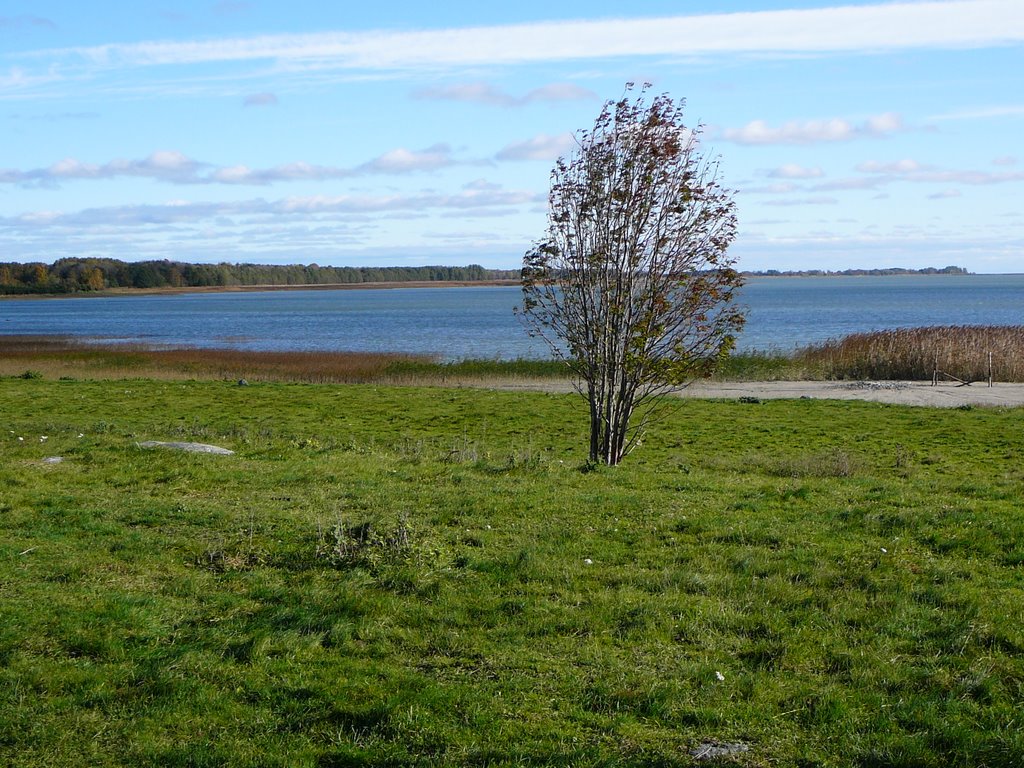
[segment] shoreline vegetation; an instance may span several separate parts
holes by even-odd
[[[206,292],[304,290],[375,289],[425,287],[514,286],[520,283],[520,270],[485,269],[481,265],[402,267],[337,267],[316,265],[264,265],[241,263],[197,264],[169,261],[127,262],[105,259],[62,259],[49,264],[38,262],[21,263],[13,262],[0,263],[0,297],[27,297],[106,296]],[[922,275],[970,275],[963,267],[948,266],[943,268],[906,269],[902,268],[786,271],[772,270],[742,272],[745,278]]]
[[[837,277],[924,275],[968,275],[973,274],[964,268],[956,266],[949,266],[942,268],[929,267],[920,269],[894,268],[847,269],[834,271],[817,269],[805,270],[777,270],[773,269],[752,271],[745,271],[741,273],[744,277]]]
[[[506,382],[570,380],[570,373],[564,362],[548,359],[442,361],[428,355],[342,351],[268,351],[114,343],[76,337],[0,335],[0,376],[109,379],[144,378],[175,380],[240,380],[321,383],[368,383],[394,385],[483,385]],[[785,353],[778,351],[735,353],[725,360],[712,378],[719,381],[928,381],[938,372],[942,380],[985,381],[990,376],[1002,383],[1024,383],[1024,326],[936,326],[858,333]]]

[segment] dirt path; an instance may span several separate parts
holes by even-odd
[[[932,386],[931,382],[909,381],[857,382],[811,381],[735,382],[701,381],[692,384],[678,393],[683,397],[737,399],[744,397],[763,399],[828,399],[863,400],[905,405],[940,407],[955,407],[968,405],[1013,407],[1024,406],[1024,384],[995,383],[991,388],[984,383],[962,386],[943,384]],[[570,383],[535,382],[508,382],[497,388],[548,391],[571,391]]]

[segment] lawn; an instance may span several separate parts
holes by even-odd
[[[14,766],[689,766],[1020,766],[1024,760],[1024,409],[942,410],[828,401],[686,401],[617,469],[586,466],[586,412],[574,396],[428,387],[144,380],[97,381],[0,378],[0,764]],[[234,449],[233,457],[138,448],[143,440],[195,440]],[[735,750],[715,763],[692,757],[706,744]]]

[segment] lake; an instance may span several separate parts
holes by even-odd
[[[529,339],[512,311],[521,296],[517,287],[458,287],[247,292],[46,299],[9,299],[0,301],[0,334],[65,335],[109,341],[262,350],[394,351],[433,354],[446,359],[544,357],[550,356],[543,342]],[[1024,274],[1006,275],[906,275],[886,277],[788,277],[752,278],[742,289],[741,302],[748,310],[748,324],[738,342],[739,350],[787,350],[851,333],[888,328],[956,324],[1016,325],[1024,323]]]

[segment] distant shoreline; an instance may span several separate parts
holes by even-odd
[[[313,290],[357,290],[361,289],[382,290],[406,288],[497,287],[516,286],[520,284],[519,280],[482,280],[478,281],[393,281],[349,283],[274,285],[185,286],[179,287],[137,288],[119,288],[94,291],[70,293],[24,294],[0,294],[0,299],[48,299],[91,298],[154,295],[175,295],[195,293],[207,294],[213,293],[262,292]]]
[[[519,279],[495,279],[458,281],[428,280],[388,281],[348,283],[277,284],[160,287],[148,288],[111,288],[95,291],[81,291],[70,293],[0,293],[0,300],[19,299],[50,299],[89,298],[158,295],[206,294],[293,291],[372,290],[387,290],[405,288],[500,287],[516,287],[521,284]],[[837,278],[916,277],[975,277],[976,273],[963,271],[957,272],[936,270],[864,271],[847,271],[831,272],[811,270],[799,272],[741,272],[744,279],[805,278]]]

